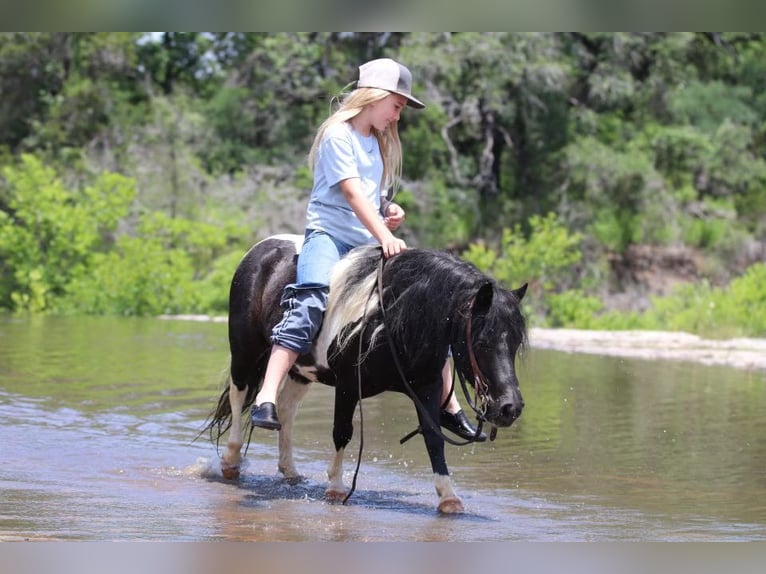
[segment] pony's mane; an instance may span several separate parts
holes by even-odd
[[[472,264],[443,251],[424,249],[410,249],[384,262],[383,277],[386,326],[409,365],[414,368],[434,358],[434,349],[446,350],[459,336],[464,334],[465,320],[470,312],[470,306],[481,286],[491,283],[496,302],[500,303],[490,317],[486,317],[480,322],[501,323],[505,329],[511,328],[517,341],[523,342],[525,338],[524,320],[518,308],[518,300]],[[335,268],[330,286],[330,296],[322,328],[317,343],[317,362],[326,364],[326,350],[334,339],[337,353],[341,351],[361,328],[363,322],[374,327],[373,340],[368,349],[373,348],[375,338],[383,328],[377,285],[377,272],[382,254],[379,245],[353,249]]]
[[[361,318],[373,316],[379,309],[377,292],[375,288],[377,279],[376,271],[382,252],[379,246],[362,246],[354,249],[335,265],[330,282],[328,303],[315,347],[315,359],[318,364],[327,366],[327,351],[332,341],[336,343],[336,352],[340,352],[361,327]]]

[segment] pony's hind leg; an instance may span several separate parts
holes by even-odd
[[[310,383],[297,382],[288,376],[280,390],[278,400],[278,415],[282,426],[279,432],[279,455],[278,470],[288,479],[300,477],[294,464],[292,438],[293,426],[298,410],[303,399],[308,392]]]
[[[221,470],[224,478],[229,479],[235,479],[239,478],[240,467],[241,463],[241,449],[243,445],[243,438],[241,416],[244,403],[246,399],[247,391],[247,387],[240,391],[234,384],[230,375],[229,380],[229,400],[231,411],[231,424],[229,436],[227,441],[226,450],[221,458]]]

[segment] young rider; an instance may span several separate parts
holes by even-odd
[[[271,335],[272,349],[264,380],[251,413],[252,425],[276,431],[281,428],[277,415],[276,396],[280,384],[299,356],[308,352],[321,325],[328,295],[330,276],[334,265],[355,246],[379,243],[386,258],[393,257],[407,248],[405,242],[392,234],[405,219],[405,212],[398,204],[382,199],[382,191],[398,184],[401,174],[402,150],[398,132],[398,121],[405,106],[421,109],[426,106],[411,94],[412,77],[409,69],[392,59],[383,58],[370,61],[360,66],[356,88],[343,98],[339,108],[320,125],[309,153],[314,182],[307,209],[304,242],[298,259],[296,283],[286,286],[282,301],[284,316],[274,328]],[[476,430],[466,417],[454,394],[441,414],[441,425],[464,438],[473,437]],[[451,371],[446,363],[443,370],[444,398],[452,385]],[[486,440],[483,432],[478,440]]]

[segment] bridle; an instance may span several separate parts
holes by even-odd
[[[472,400],[469,394],[467,385],[464,374],[458,370],[457,372],[465,398],[468,404],[475,413],[480,424],[486,421],[486,412],[489,401],[489,389],[488,380],[482,371],[477,361],[472,342],[472,321],[473,315],[472,311],[476,300],[476,295],[470,301],[468,305],[468,311],[465,332],[466,348],[471,371],[474,376],[473,386],[474,392],[474,399]],[[490,441],[494,441],[497,433],[497,427],[493,425],[490,432]],[[453,382],[455,369],[453,365]],[[481,429],[476,433],[479,434]]]
[[[409,382],[400,361],[395,341],[389,332],[385,334],[398,373],[408,394],[413,401],[425,424],[446,442],[455,446],[462,446],[476,442],[482,431],[483,424],[486,420],[486,410],[489,399],[487,379],[479,367],[473,348],[471,337],[471,324],[472,312],[475,301],[475,295],[467,306],[467,316],[465,334],[469,362],[474,378],[473,386],[475,398],[471,399],[466,380],[462,372],[453,366],[453,385],[441,409],[445,408],[454,390],[454,376],[456,371],[467,403],[477,415],[478,425],[474,436],[461,442],[446,436],[441,430],[441,425],[435,422]],[[361,367],[363,352],[363,339],[367,325],[365,312],[363,316],[359,337],[359,354],[357,362],[357,370],[360,418],[360,442],[356,468],[353,476],[351,488],[342,501],[344,505],[355,491],[358,474],[360,467],[364,443],[362,397],[362,384]],[[383,293],[383,270],[386,259],[381,255],[377,271],[376,285],[381,313],[383,332],[387,331]],[[424,431],[420,425],[401,439],[400,445]],[[495,440],[498,428],[492,424],[490,435],[491,442]]]
[[[454,390],[454,375],[456,370],[468,404],[477,416],[478,424],[476,434],[471,438],[464,441],[457,441],[445,435],[441,430],[441,426],[433,420],[427,409],[412,388],[399,359],[399,354],[395,341],[389,332],[385,334],[398,373],[408,394],[415,404],[423,421],[447,443],[457,446],[463,446],[477,441],[481,433],[483,424],[486,420],[486,410],[489,399],[487,379],[482,373],[475,356],[471,340],[471,323],[472,311],[475,300],[475,295],[467,304],[466,341],[470,364],[474,377],[474,388],[475,400],[471,399],[468,389],[468,385],[462,372],[453,366],[453,387],[441,407],[443,410]],[[382,319],[383,330],[388,331],[387,326],[385,308],[383,296],[383,270],[386,258],[381,257],[377,271],[377,289]],[[420,425],[400,440],[400,445],[423,431]],[[497,428],[493,426],[490,439],[494,440]]]

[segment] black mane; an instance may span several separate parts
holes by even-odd
[[[526,342],[526,330],[524,318],[520,311],[518,297],[502,287],[472,264],[446,252],[428,249],[409,249],[394,257],[384,261],[383,274],[385,324],[399,351],[413,370],[434,362],[434,356],[446,355],[446,350],[465,338],[466,320],[472,313],[471,306],[481,288],[491,289],[492,304],[472,314],[474,339],[491,338],[491,333],[511,329],[511,335],[520,346]],[[369,248],[364,257],[359,259],[351,272],[356,279],[350,279],[351,283],[377,273],[381,255],[380,248]],[[374,321],[380,323],[384,320],[378,311]]]

